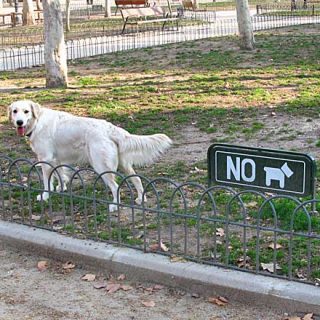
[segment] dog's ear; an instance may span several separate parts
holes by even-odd
[[[31,109],[33,117],[36,119],[38,118],[40,114],[40,110],[41,108],[39,104],[37,103],[31,102]]]

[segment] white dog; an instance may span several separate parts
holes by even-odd
[[[118,167],[127,175],[135,175],[133,165],[142,166],[151,163],[167,149],[172,145],[171,139],[163,134],[145,135],[147,136],[134,135],[104,120],[74,116],[68,113],[44,108],[38,104],[27,100],[13,102],[8,109],[9,118],[16,128],[18,135],[29,137],[32,150],[36,153],[38,160],[48,162],[54,167],[63,164],[90,164],[98,174],[108,171],[116,172]],[[109,187],[112,193],[114,203],[118,203],[118,185],[115,181],[115,174],[109,173],[102,176],[103,180]],[[53,190],[53,179],[48,180],[53,168],[42,163],[43,180],[45,190]],[[139,177],[132,177],[131,179],[138,193],[137,204],[142,203],[143,187]],[[69,177],[65,172],[59,172],[63,185],[59,184],[57,190],[63,190]],[[48,200],[49,192],[43,192],[36,200]],[[110,211],[116,210],[118,206],[113,204],[109,206]]]

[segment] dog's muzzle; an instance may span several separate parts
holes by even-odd
[[[17,132],[19,136],[24,136],[26,132],[26,128],[27,127],[23,126],[23,122],[22,120],[18,120],[16,121],[17,127]]]

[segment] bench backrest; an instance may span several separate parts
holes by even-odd
[[[155,7],[134,8],[121,9],[121,12],[123,19],[130,18],[150,17],[152,16],[157,17],[163,17],[165,14],[165,12],[163,8],[158,6],[153,6]]]
[[[146,0],[115,0],[116,7],[117,6],[127,6],[125,5],[137,6],[141,5],[144,6],[148,6],[148,1]]]
[[[182,4],[184,9],[187,10],[195,10],[193,3],[191,0],[182,0]]]
[[[117,6],[128,5],[132,5],[132,1],[130,0],[115,0],[116,7]]]

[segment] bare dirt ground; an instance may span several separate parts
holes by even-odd
[[[180,160],[182,155],[185,162],[189,164],[195,163],[206,159],[208,147],[213,143],[219,141],[230,144],[264,148],[289,150],[299,152],[308,153],[318,160],[318,156],[320,152],[320,147],[316,143],[320,135],[320,123],[318,119],[307,117],[302,115],[298,117],[297,116],[274,112],[272,108],[263,112],[255,116],[255,121],[264,124],[263,128],[258,132],[249,137],[241,132],[237,132],[233,135],[225,132],[225,125],[222,126],[217,123],[211,124],[217,128],[217,132],[210,134],[199,130],[194,124],[181,128],[175,137],[172,137],[174,141],[174,145],[160,161],[162,162],[173,163]],[[244,119],[243,127],[245,128],[252,120],[248,114],[247,124]]]
[[[127,279],[121,280],[115,279],[115,283],[125,284],[127,291],[119,290],[113,293],[107,293],[106,288],[96,289],[94,286],[109,278],[110,283],[110,275],[98,275],[95,281],[89,282],[80,279],[91,271],[77,266],[68,270],[62,268],[63,263],[45,259],[29,253],[19,251],[0,242],[0,320],[7,320],[30,319],[35,320],[76,319],[80,320],[85,319],[103,320],[110,319],[124,320],[135,319],[180,320],[184,319],[205,320],[279,320],[284,318],[284,314],[265,308],[256,308],[252,306],[244,305],[231,301],[225,306],[218,306],[209,302],[204,298],[175,289],[143,283],[130,283]],[[39,261],[48,261],[48,268],[40,272],[37,266]]]

